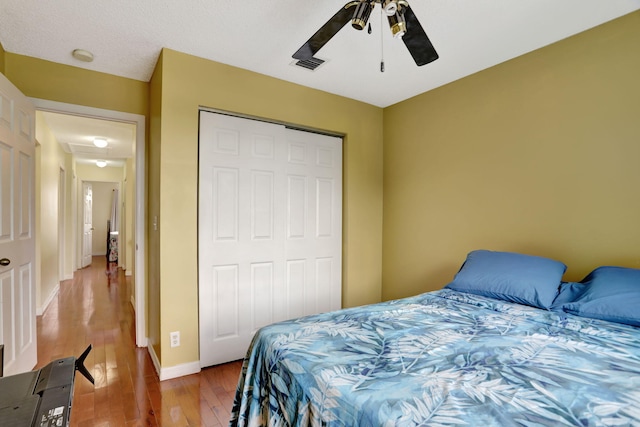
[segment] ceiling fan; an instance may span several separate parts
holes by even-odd
[[[438,55],[417,18],[406,0],[355,0],[347,3],[302,46],[293,54],[293,58],[302,61],[315,60],[314,55],[351,20],[352,27],[359,31],[366,27],[370,15],[376,3],[381,4],[382,12],[387,16],[390,28],[394,37],[400,37],[418,66],[424,65],[438,59]],[[380,71],[384,71],[384,66],[382,62]]]

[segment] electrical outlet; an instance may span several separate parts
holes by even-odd
[[[180,346],[180,331],[170,332],[170,346],[173,347],[171,348]]]

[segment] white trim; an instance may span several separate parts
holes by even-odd
[[[156,372],[160,377],[160,369],[161,371],[160,363],[159,361],[152,345],[148,345],[147,348]]]
[[[136,344],[140,347],[147,347],[146,322],[147,315],[146,308],[147,297],[146,290],[146,272],[147,256],[145,239],[146,233],[146,196],[146,164],[145,159],[146,155],[145,120],[145,116],[137,116],[141,118],[141,122],[137,124],[136,145],[136,180],[134,194],[135,207],[134,208],[135,236],[134,240],[135,266],[135,286],[136,304],[135,308],[136,318]]]
[[[29,98],[37,110],[54,112],[131,123],[136,124],[136,145],[135,149],[136,163],[136,171],[135,206],[134,219],[136,227],[134,246],[135,254],[135,287],[136,295],[144,297],[136,299],[135,313],[136,317],[136,345],[140,347],[147,347],[146,326],[146,259],[147,255],[145,241],[146,219],[146,197],[145,130],[145,116],[136,114],[84,106],[34,98]]]
[[[39,316],[43,315],[43,314],[54,299],[57,295],[59,291],[60,286],[61,285],[57,284],[47,298],[43,303],[41,307],[37,307],[36,310],[36,315]]]
[[[161,368],[156,353],[151,345],[147,347],[147,348],[160,381],[167,380],[184,376],[199,373],[201,370],[199,361],[182,364],[166,368]]]
[[[162,368],[159,374],[160,381],[162,381],[180,377],[199,373],[201,370],[199,361],[197,361],[166,368]]]
[[[61,281],[66,277],[65,270],[66,272],[66,233],[67,227],[66,223],[67,207],[67,190],[66,183],[67,173],[64,165],[59,165],[58,198],[58,280]]]

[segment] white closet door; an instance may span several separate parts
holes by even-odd
[[[254,333],[261,327],[274,322],[309,314],[337,309],[341,307],[342,177],[342,139],[289,129],[279,125],[207,112],[200,112],[199,192],[199,261],[200,355],[201,367],[243,358]]]

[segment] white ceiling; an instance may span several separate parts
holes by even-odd
[[[97,160],[106,160],[109,167],[121,167],[125,165],[126,159],[132,158],[136,135],[136,128],[134,124],[48,112],[43,112],[42,115],[48,127],[53,133],[65,152],[73,154],[78,163],[93,163]],[[107,140],[107,147],[103,148],[96,147],[93,142],[94,138],[103,138]]]
[[[348,0],[250,0],[238,1],[206,0],[120,0],[98,1],[74,0],[0,0],[0,43],[10,52],[148,82],[163,47],[224,63],[381,107],[386,107],[629,13],[640,9],[640,0],[409,0],[413,10],[440,56],[435,62],[420,67],[416,66],[401,40],[393,39],[386,23],[381,27],[380,7],[376,6],[370,20],[374,32],[356,31],[348,24],[315,55],[328,61],[314,72],[292,66],[292,54],[343,6]],[[99,131],[84,128],[77,123],[78,117],[66,120],[49,116],[47,120],[62,144],[69,150],[87,150],[79,146]],[[90,50],[96,58],[90,63],[80,62],[70,55],[75,48]],[[380,72],[380,60],[384,55],[385,73]],[[113,159],[126,158],[123,153]]]
[[[74,0],[0,0],[0,40],[6,51],[145,81],[149,80],[160,51],[164,47],[235,66],[382,107],[387,106],[549,44],[633,11],[640,9],[640,0],[409,0],[412,8],[438,52],[441,59],[421,67],[416,66],[401,40],[392,39],[387,23],[380,33],[380,6],[371,15],[373,34],[356,31],[348,24],[316,55],[329,61],[314,72],[290,66],[292,54],[348,0],[246,0],[242,1],[202,0],[120,0],[98,1]],[[71,53],[76,47],[92,51],[96,59],[88,64],[73,59]],[[381,38],[384,46],[385,72],[380,72]]]

